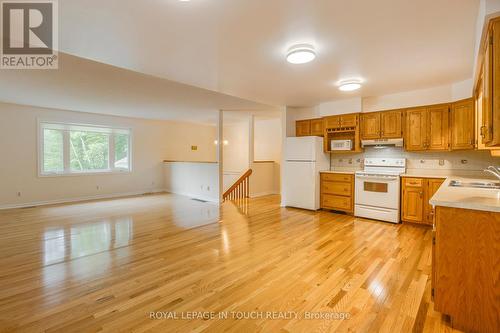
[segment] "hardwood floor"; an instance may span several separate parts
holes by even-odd
[[[315,213],[279,207],[279,197],[273,196],[244,201],[240,206],[228,201],[221,207],[167,194],[156,195],[46,207],[0,211],[0,332],[222,332],[345,332],[449,332],[453,331],[439,313],[434,312],[430,296],[431,232],[429,228],[370,221],[326,212]],[[194,312],[213,313],[214,319],[187,319]],[[272,315],[278,317],[271,321],[261,317]],[[249,319],[236,319],[232,316],[253,316]],[[305,319],[306,315],[324,318]]]

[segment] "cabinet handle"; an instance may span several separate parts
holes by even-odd
[[[482,138],[485,138],[486,134],[485,132],[486,132],[487,127],[485,126],[481,126],[480,129],[480,134]]]
[[[419,192],[420,198],[424,197],[423,196],[423,192]]]

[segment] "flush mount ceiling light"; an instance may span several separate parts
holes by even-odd
[[[308,44],[299,44],[293,46],[288,50],[286,58],[289,63],[294,64],[304,64],[312,61],[316,58],[316,54],[315,50],[313,46]]]
[[[347,92],[356,90],[360,89],[362,85],[361,86],[362,81],[360,80],[345,80],[340,82],[339,81],[338,87],[339,85],[339,90],[342,91]]]

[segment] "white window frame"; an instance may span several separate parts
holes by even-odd
[[[38,133],[37,137],[38,141],[38,177],[53,177],[78,176],[112,174],[128,174],[132,172],[133,168],[133,133],[132,128],[126,127],[121,127],[99,124],[93,124],[55,121],[39,119],[38,122]],[[109,168],[104,170],[80,171],[71,171],[70,164],[70,146],[69,142],[70,138],[70,132],[69,128],[76,126],[105,129],[110,131],[108,147],[108,162]],[[69,130],[63,130],[63,151],[64,171],[60,172],[44,172],[43,168],[44,164],[44,124],[50,124],[54,125],[67,126]],[[128,132],[128,158],[128,169],[115,168],[115,154],[114,135],[124,131]]]

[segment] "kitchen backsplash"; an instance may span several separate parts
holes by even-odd
[[[407,170],[438,170],[477,171],[481,171],[490,165],[500,165],[500,157],[491,157],[490,153],[486,151],[467,151],[445,152],[407,152],[400,148],[391,147],[382,149],[370,148],[365,149],[365,153],[355,154],[331,154],[331,170],[353,169],[356,170],[363,168],[363,162],[365,157],[378,158],[407,158]]]

